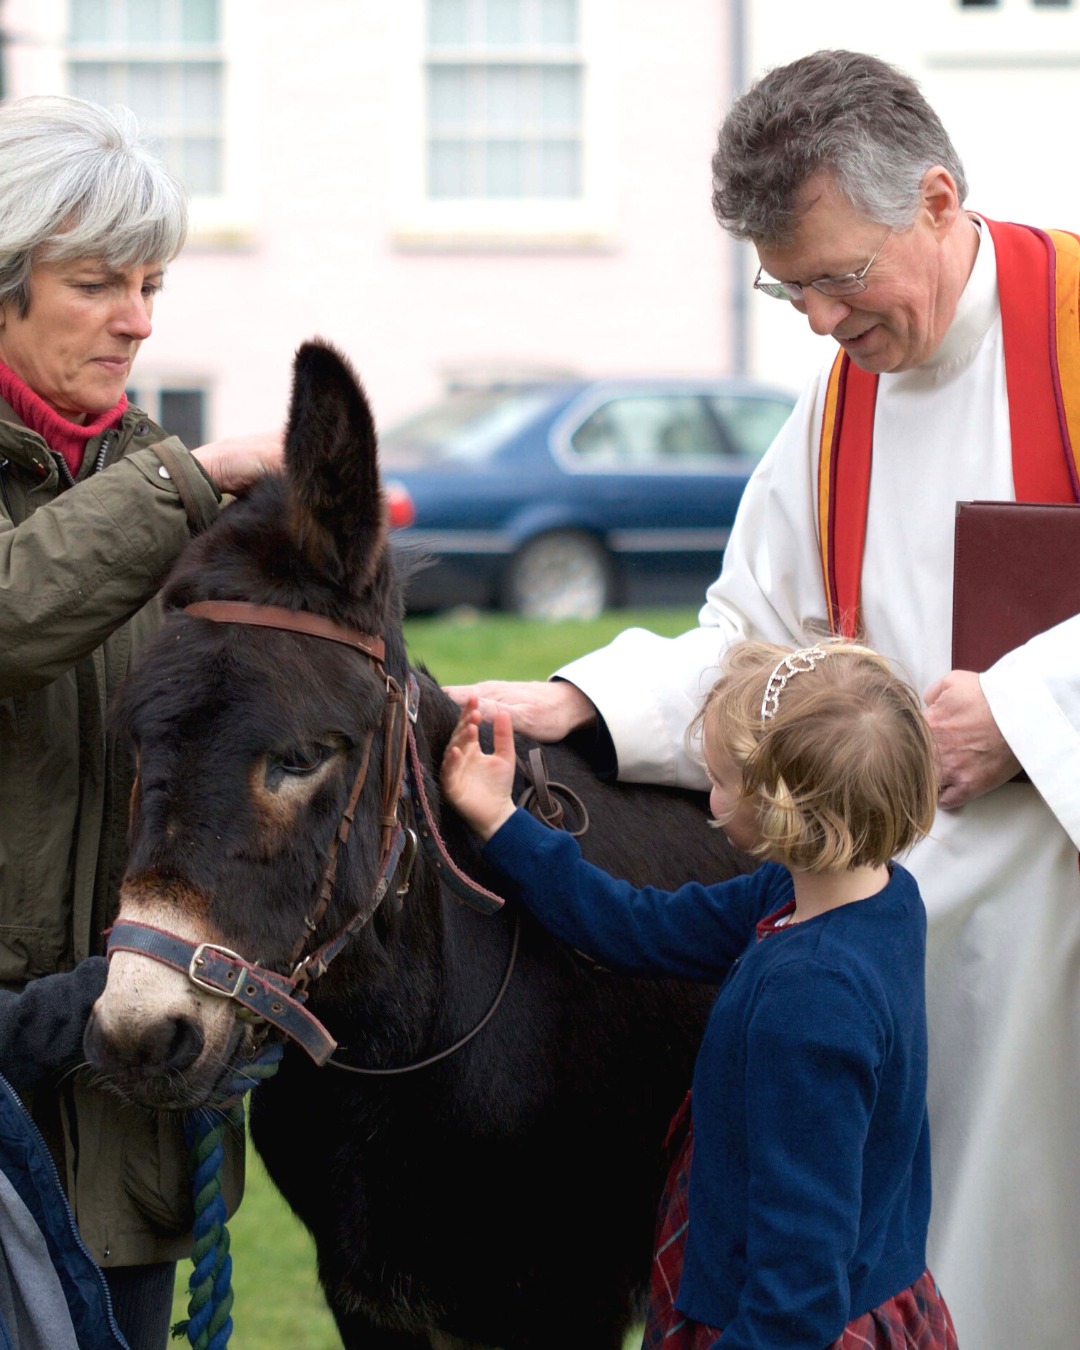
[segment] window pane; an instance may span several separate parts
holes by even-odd
[[[146,135],[144,128],[143,135],[144,142],[151,153],[164,162],[179,177],[181,167],[177,150],[163,135]]]
[[[495,131],[524,131],[537,122],[539,115],[539,88],[536,70],[516,65],[489,67],[487,73],[487,123]]]
[[[161,0],[127,0],[124,29],[126,41],[133,44],[162,44],[166,39],[164,24],[164,6]]]
[[[679,461],[696,466],[703,461],[716,463],[722,451],[721,443],[714,427],[700,399],[696,396],[671,396],[663,401],[664,415],[656,431],[656,449],[663,464]]]
[[[145,130],[152,130],[152,124],[160,127],[169,115],[168,95],[170,83],[165,74],[166,68],[156,63],[133,63],[126,67],[127,74],[126,91],[122,100],[132,108]]]
[[[543,411],[549,401],[547,394],[521,390],[457,390],[441,402],[380,433],[379,450],[382,463],[398,469],[449,460],[482,461],[519,433]]]
[[[219,140],[209,137],[187,137],[182,143],[182,150],[180,174],[190,193],[194,195],[218,195],[221,191],[222,182],[221,165],[221,148]]]
[[[751,397],[715,396],[709,401],[738,453],[759,457],[768,449],[777,433],[786,421],[791,411],[791,405],[777,400]]]
[[[107,9],[106,0],[71,0],[70,9],[70,39],[73,45],[85,45],[104,42],[109,38],[107,23]]]
[[[186,43],[216,43],[220,38],[218,0],[182,0],[181,23],[181,40]]]
[[[429,145],[429,171],[428,194],[434,198],[462,198],[470,195],[468,188],[468,175],[470,147],[465,141],[440,141]]]
[[[468,124],[472,110],[470,106],[469,72],[466,67],[434,67],[429,70],[429,115],[431,128],[435,131],[460,130]]]
[[[485,38],[488,44],[495,46],[520,46],[524,40],[523,23],[523,0],[486,0]]]
[[[623,439],[617,422],[612,416],[609,404],[595,410],[572,435],[571,444],[574,450],[583,460],[596,465],[614,465],[625,459]]]
[[[577,131],[581,116],[581,70],[576,66],[554,66],[540,69],[542,116],[543,125],[547,128]]]
[[[222,69],[219,63],[185,63],[181,68],[181,105],[183,118],[189,123],[217,123],[221,117],[221,95]]]
[[[80,63],[70,66],[70,91],[74,96],[107,106],[117,101],[110,93],[108,68],[105,64],[93,63]]]
[[[540,176],[539,195],[546,198],[575,198],[581,196],[581,159],[580,144],[575,141],[553,141],[543,143],[540,148]]]
[[[547,198],[579,198],[582,190],[582,70],[579,64],[549,65],[526,57],[519,63],[464,61],[459,64],[432,63],[428,70],[428,191],[432,197]],[[448,46],[455,42],[502,48],[533,49],[574,43],[577,39],[579,17],[577,0],[427,0],[429,44]]]
[[[663,468],[685,460],[715,461],[719,456],[720,447],[715,429],[697,397],[692,395],[635,396],[612,400],[592,414],[572,436],[573,447],[591,462],[616,463],[631,469]]]
[[[432,47],[462,45],[467,41],[467,0],[428,0],[428,42]]]
[[[518,198],[526,195],[526,145],[520,141],[490,142],[487,148],[486,196],[497,199]]]
[[[578,41],[578,7],[577,0],[540,0],[541,8],[541,42],[546,45],[573,44]]]
[[[202,390],[175,390],[161,389],[160,396],[159,424],[169,433],[178,436],[190,450],[205,444],[205,396]]]

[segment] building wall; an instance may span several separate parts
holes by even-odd
[[[227,435],[276,423],[285,407],[291,355],[297,343],[317,333],[339,344],[356,362],[384,424],[430,400],[455,376],[543,369],[605,373],[739,370],[797,388],[832,348],[786,307],[748,292],[756,264],[752,248],[727,242],[709,208],[709,161],[714,131],[732,95],[732,71],[747,79],[819,46],[845,46],[874,52],[914,73],[947,124],[970,175],[971,204],[992,214],[1064,226],[1080,225],[1075,176],[1063,170],[1059,128],[1069,125],[1080,55],[1080,0],[1058,6],[1018,0],[966,7],[957,0],[910,0],[902,7],[843,0],[580,0],[588,109],[585,202],[565,208],[545,203],[434,206],[424,199],[424,0],[221,0],[227,68],[227,192],[223,200],[195,200],[192,240],[173,268],[137,372],[144,381],[204,384],[209,394],[208,434]],[[68,0],[5,0],[10,95],[65,90]],[[750,341],[741,350],[744,314]]]
[[[421,0],[304,0],[223,0],[227,78],[227,200],[194,202],[192,239],[172,268],[135,375],[162,381],[203,381],[210,391],[208,434],[227,435],[274,425],[284,413],[292,351],[315,333],[334,341],[354,359],[384,425],[417,408],[460,371],[554,368],[591,372],[722,371],[733,367],[729,330],[731,254],[709,208],[709,153],[718,117],[730,97],[729,7],[713,0],[582,0],[589,131],[588,202],[570,214],[544,206],[509,213],[468,211],[455,220],[428,209],[422,193],[424,10]],[[12,38],[6,55],[10,95],[65,91],[66,0],[7,0],[2,18]]]

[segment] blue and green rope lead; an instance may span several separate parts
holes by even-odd
[[[172,1327],[173,1338],[187,1337],[192,1350],[225,1350],[233,1331],[230,1242],[220,1178],[226,1133],[244,1129],[244,1097],[253,1087],[276,1072],[284,1047],[279,1043],[270,1044],[227,1085],[222,1093],[223,1105],[204,1107],[185,1116],[184,1128],[195,1213],[192,1259],[194,1269],[189,1279],[188,1318]]]

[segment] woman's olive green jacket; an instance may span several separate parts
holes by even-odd
[[[85,956],[103,951],[103,932],[114,914],[124,864],[127,805],[131,783],[130,751],[107,730],[107,706],[158,622],[157,589],[186,541],[217,517],[220,497],[185,447],[131,407],[118,427],[90,442],[76,482],[39,436],[22,425],[9,406],[0,400],[0,988],[18,988],[33,978],[72,967]],[[31,1109],[58,1160],[83,1237],[97,1261],[108,1267],[178,1259],[190,1252],[190,1207],[179,1119],[129,1107],[83,1073],[33,1097]],[[240,1147],[228,1167],[234,1199],[242,1182]]]

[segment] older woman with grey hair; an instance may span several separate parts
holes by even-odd
[[[126,401],[125,387],[140,346],[151,334],[151,316],[165,270],[184,244],[188,216],[183,188],[140,142],[132,115],[72,99],[42,97],[0,107],[0,988],[16,989],[101,951],[123,866],[126,805],[133,779],[130,750],[112,738],[104,716],[109,700],[158,620],[154,597],[164,574],[187,540],[217,517],[223,492],[242,492],[256,476],[281,464],[279,439],[253,436],[190,450]],[[111,1286],[119,1322],[134,1350],[159,1350],[166,1344],[175,1261],[191,1249],[191,1213],[179,1121],[125,1107],[103,1087],[77,1075],[36,1086],[28,1104],[57,1162],[83,1238]],[[234,1202],[242,1183],[241,1141],[236,1141],[224,1175]]]

